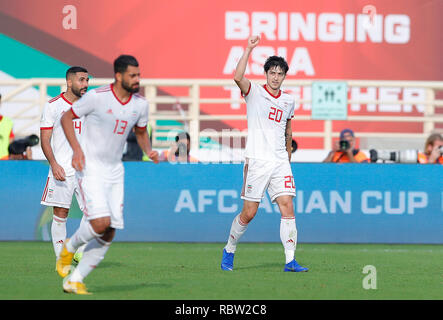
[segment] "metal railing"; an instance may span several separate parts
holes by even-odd
[[[245,103],[243,99],[237,98],[207,98],[201,97],[201,90],[205,87],[218,87],[223,88],[236,86],[231,79],[142,79],[140,83],[141,89],[150,104],[150,123],[153,127],[154,139],[167,136],[168,130],[174,127],[163,126],[163,130],[157,130],[157,122],[161,120],[171,120],[187,123],[191,137],[191,148],[198,147],[201,137],[218,138],[223,136],[234,137],[245,137],[248,132],[235,130],[228,132],[224,130],[201,130],[201,121],[246,120],[246,114],[201,114],[200,109],[201,104],[238,104]],[[417,101],[417,99],[403,100],[394,99],[388,101],[379,99],[375,100],[353,99],[348,100],[348,105],[357,104],[396,104],[421,105],[425,108],[419,116],[391,116],[349,115],[346,121],[381,122],[406,122],[423,123],[423,131],[414,133],[408,132],[399,133],[379,132],[359,132],[359,137],[408,138],[424,138],[433,131],[441,131],[435,124],[443,125],[443,113],[437,112],[443,105],[443,100],[436,99],[436,92],[443,91],[443,82],[425,81],[394,81],[340,80],[346,82],[349,89],[356,87],[361,88],[417,88],[425,92],[424,99]],[[22,107],[10,116],[13,120],[22,118],[28,120],[24,126],[14,129],[17,136],[28,127],[39,123],[42,110],[48,99],[48,87],[59,87],[61,92],[66,89],[65,79],[30,78],[32,79],[20,79],[0,80],[0,87],[7,86],[13,88],[2,95],[2,103],[13,102],[20,103]],[[293,132],[299,137],[322,137],[324,142],[324,149],[331,149],[332,139],[339,135],[331,129],[333,120],[320,120],[324,122],[323,130],[319,131]],[[310,87],[315,80],[288,80],[284,84],[285,88],[296,87]],[[168,95],[164,89],[169,88],[188,88],[188,94],[181,96]],[[113,83],[113,78],[92,78],[89,86],[98,86]],[[33,88],[38,91],[38,98],[20,98],[19,95],[29,88]],[[169,109],[161,108],[165,105],[173,106],[177,104],[186,105],[186,110],[180,113]],[[296,115],[295,121],[313,121],[310,114]],[[24,115],[30,110],[38,107],[38,115],[31,117]],[[297,104],[308,104],[312,102],[310,98],[297,99]]]

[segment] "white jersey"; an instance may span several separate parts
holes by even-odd
[[[50,100],[45,104],[41,118],[40,125],[40,130],[52,130],[51,143],[51,147],[55,158],[58,164],[64,169],[66,176],[72,176],[75,174],[75,170],[72,166],[72,158],[73,152],[65,135],[60,121],[63,114],[71,108],[72,103],[65,98],[63,93]],[[82,131],[82,123],[81,119],[76,119],[74,122],[75,132],[78,140],[80,138]],[[51,168],[49,171],[49,176],[53,176]]]
[[[266,85],[262,86],[250,82],[250,86],[248,92],[244,95],[247,105],[247,111],[248,133],[245,155],[246,158],[258,159],[272,161],[289,161],[288,154],[286,147],[285,135],[287,120],[292,119],[294,115],[295,101],[294,97],[280,90],[277,96],[272,95],[267,89]]]
[[[84,175],[99,175],[109,181],[116,181],[123,178],[124,171],[121,159],[128,134],[135,125],[142,128],[147,126],[148,120],[148,102],[141,96],[137,94],[131,94],[127,102],[123,103],[118,99],[113,90],[113,84],[94,89],[89,91],[73,104],[72,109],[73,114],[77,117],[84,117],[82,137],[80,143],[85,156],[85,164]]]

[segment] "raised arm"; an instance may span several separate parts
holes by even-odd
[[[72,165],[74,169],[78,171],[82,171],[85,165],[85,158],[83,152],[77,139],[75,135],[73,121],[76,117],[71,109],[63,114],[61,121],[62,126],[66,137],[73,151]]]
[[[244,52],[237,65],[234,76],[234,80],[241,91],[244,95],[249,91],[250,81],[246,78],[244,76],[249,58],[252,51],[258,44],[260,40],[260,36],[252,36],[248,38],[248,44]]]

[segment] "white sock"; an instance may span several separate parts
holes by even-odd
[[[83,253],[85,248],[87,244],[87,243],[84,244],[77,248],[76,253]],[[83,214],[82,220],[81,218],[80,226],[81,226],[86,223],[87,224],[88,222],[85,216]]]
[[[93,229],[91,225],[88,221],[84,221],[84,223],[80,223],[80,226],[71,238],[70,241],[67,242],[66,247],[69,252],[74,253],[75,253],[78,248],[83,245],[87,243],[91,240],[96,237],[98,238],[102,236],[104,234],[97,234]]]
[[[80,262],[71,275],[69,280],[72,282],[83,282],[83,280],[90,272],[96,268],[103,259],[106,253],[110,246],[111,242],[107,242],[99,238],[95,238],[88,242],[83,253],[83,256]]]
[[[297,241],[297,231],[295,221],[295,217],[287,218],[282,217],[280,227],[280,237],[284,248],[286,264],[290,262],[294,259]]]
[[[228,241],[225,247],[226,251],[230,253],[234,253],[236,249],[237,244],[242,235],[244,234],[247,228],[248,224],[241,222],[240,218],[240,214],[238,214],[234,219],[231,226],[230,233],[228,240]]]
[[[57,259],[58,259],[64,243],[66,238],[66,224],[67,218],[61,218],[57,216],[53,215],[53,219],[51,227],[51,233],[54,251]]]

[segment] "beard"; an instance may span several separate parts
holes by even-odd
[[[76,88],[72,87],[71,90],[73,94],[79,98],[80,98],[86,93],[87,89],[87,87],[85,88]]]
[[[122,82],[122,87],[127,91],[130,93],[136,93],[138,92],[140,87],[139,86],[135,87],[132,87],[127,83],[123,81]],[[139,83],[135,83],[138,85],[139,85]]]

